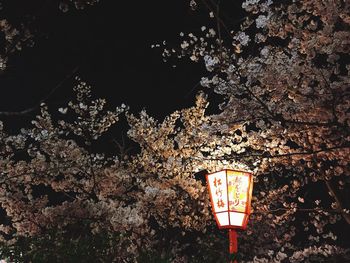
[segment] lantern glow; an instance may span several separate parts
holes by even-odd
[[[227,228],[246,229],[250,212],[253,183],[253,177],[251,173],[240,171],[226,169],[221,171],[209,174],[206,176],[208,185],[211,202],[214,215],[219,228]]]

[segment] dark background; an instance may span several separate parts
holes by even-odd
[[[44,100],[54,116],[64,117],[56,111],[74,97],[73,88],[75,82],[74,77],[78,76],[92,86],[93,96],[106,98],[111,109],[124,103],[130,107],[130,112],[137,113],[144,108],[151,115],[160,120],[173,111],[194,105],[196,93],[202,88],[199,83],[202,76],[208,75],[203,62],[193,63],[187,58],[164,63],[162,56],[162,48],[151,48],[152,45],[160,44],[165,40],[169,47],[179,47],[181,42],[180,31],[186,35],[192,31],[196,36],[203,26],[216,28],[216,19],[209,19],[209,10],[203,1],[197,1],[198,7],[195,11],[191,9],[189,0],[166,0],[134,1],[102,0],[94,6],[89,6],[83,10],[78,10],[73,7],[66,13],[59,10],[59,0],[0,0],[2,7],[0,11],[0,19],[6,19],[19,29],[23,24],[34,33],[35,47],[26,47],[10,56],[7,69],[0,74],[0,120],[4,121],[5,130],[10,133],[17,133],[20,128],[31,126],[31,122],[39,112],[40,101]],[[97,151],[114,153],[116,147],[110,141],[122,139],[129,127],[123,120],[112,129],[96,147]],[[221,1],[220,12],[230,28],[242,17],[241,0],[235,1]],[[211,92],[210,101],[214,102],[209,110],[217,110],[219,96],[206,89],[207,93]],[[5,116],[2,112],[20,112],[27,109],[35,109],[25,114]],[[0,34],[0,49],[4,48],[1,39],[5,36]],[[127,142],[137,148],[134,144]]]
[[[173,68],[173,63],[163,63],[161,54],[162,48],[151,49],[151,45],[166,41],[169,46],[179,46],[181,40],[178,33],[198,33],[203,25],[216,27],[216,21],[208,17],[209,10],[204,2],[198,1],[198,8],[194,12],[190,7],[189,0],[171,0],[133,1],[102,0],[94,6],[81,10],[71,9],[66,14],[59,10],[59,1],[49,0],[3,0],[0,16],[7,19],[18,27],[23,23],[30,27],[35,36],[35,44],[33,48],[28,47],[10,57],[7,70],[0,75],[0,111],[18,111],[31,107],[47,96],[52,90],[56,90],[47,101],[49,105],[58,106],[72,98],[72,88],[74,84],[74,76],[78,75],[85,81],[92,85],[94,94],[98,97],[105,97],[113,107],[124,103],[130,106],[132,112],[137,112],[144,108],[152,115],[160,119],[175,110],[193,105],[196,92],[200,89],[199,81],[206,72],[202,62],[193,64],[188,58],[176,62],[177,67]],[[229,26],[242,16],[241,1],[222,1],[220,11]],[[33,116],[10,118],[12,125],[21,126],[19,119]]]
[[[190,8],[188,1],[171,0],[163,1],[158,0],[146,1],[122,1],[102,0],[97,5],[81,10],[72,9],[66,13],[60,12],[57,1],[24,1],[12,0],[3,2],[2,16],[17,25],[24,22],[30,25],[36,36],[34,48],[28,47],[10,57],[8,69],[0,75],[0,111],[18,111],[31,107],[47,96],[54,88],[58,87],[48,100],[48,104],[53,106],[60,105],[71,98],[75,74],[92,85],[94,94],[98,97],[105,97],[113,107],[124,103],[130,106],[134,113],[144,108],[152,115],[161,118],[174,110],[193,105],[195,95],[199,88],[199,81],[205,70],[202,63],[193,64],[187,60],[179,61],[176,68],[162,61],[161,49],[152,49],[151,45],[166,40],[169,45],[178,45],[180,40],[179,33],[198,32],[209,16],[203,9],[194,13]],[[11,117],[11,123],[17,122],[22,117]]]

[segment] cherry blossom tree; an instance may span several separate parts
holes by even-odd
[[[116,198],[111,204],[109,196],[123,196],[125,192],[129,190],[132,177],[127,175],[127,170],[120,170],[120,162],[113,157],[107,158],[103,155],[89,151],[91,141],[95,140],[110,126],[118,120],[118,116],[124,107],[118,108],[114,111],[103,111],[105,100],[94,100],[87,104],[87,99],[90,95],[89,90],[85,83],[80,83],[76,88],[78,100],[69,104],[70,109],[79,121],[71,123],[63,121],[54,122],[48,112],[48,108],[43,104],[41,108],[41,113],[33,123],[33,129],[22,129],[18,135],[6,135],[2,130],[1,137],[1,207],[5,213],[4,217],[6,224],[2,225],[1,232],[9,246],[23,243],[20,260],[37,259],[36,257],[45,255],[36,252],[54,248],[54,242],[50,243],[51,248],[44,242],[37,242],[38,246],[24,242],[23,238],[37,237],[40,233],[45,239],[47,235],[58,242],[63,239],[67,240],[84,241],[84,234],[94,233],[100,229],[99,220],[116,221],[115,225],[130,227],[129,224],[117,223],[118,220],[129,220],[124,216],[120,216],[112,212],[114,219],[108,217],[105,213],[114,207],[120,209],[118,213],[127,213],[133,211],[131,207],[123,207]],[[63,261],[65,255],[61,255],[55,261]],[[59,109],[59,113],[63,114],[69,109]],[[75,136],[80,136],[80,140],[74,140]],[[11,248],[9,254],[15,250]],[[122,257],[124,253],[117,253]],[[104,231],[108,228],[105,224]],[[113,240],[117,242],[118,238]],[[48,235],[53,232],[52,236]]]
[[[195,107],[174,112],[161,123],[143,111],[138,115],[130,114],[123,105],[112,112],[104,109],[105,100],[92,100],[89,86],[80,81],[76,88],[77,99],[58,109],[59,115],[49,112],[48,106],[42,105],[40,114],[33,122],[33,128],[24,128],[16,135],[6,134],[3,125],[1,135],[1,203],[4,219],[1,226],[2,242],[1,254],[19,262],[34,260],[40,262],[64,260],[68,262],[94,257],[103,262],[134,262],[138,254],[142,262],[144,252],[157,251],[157,258],[163,254],[174,262],[195,262],[200,259],[209,262],[227,258],[226,235],[217,230],[210,209],[209,200],[201,171],[213,171],[228,167],[247,170],[251,169],[249,161],[245,164],[234,159],[220,158],[234,151],[239,152],[243,145],[237,147],[237,141],[246,141],[239,132],[217,131],[217,116],[206,116],[208,103],[203,93],[198,94]],[[260,262],[270,260],[297,262],[314,257],[316,261],[324,258],[345,256],[346,250],[328,241],[318,246],[312,245],[326,239],[337,239],[333,232],[322,232],[328,223],[335,223],[341,218],[339,214],[319,206],[312,208],[300,208],[294,201],[302,186],[288,169],[282,168],[289,176],[278,174],[277,167],[273,172],[262,172],[257,176],[253,203],[254,211],[247,234],[240,237],[241,260]],[[130,127],[128,136],[139,145],[139,152],[129,156],[96,152],[96,144],[125,111]],[[321,233],[301,245],[293,240],[301,229],[293,222],[308,223],[299,213],[305,211],[314,213],[313,223]],[[274,180],[268,178],[272,176],[279,176]],[[294,184],[288,186],[290,178]],[[275,241],[266,243],[266,239]]]
[[[246,170],[254,173],[253,211],[246,231],[239,234],[239,261],[244,262],[339,262],[349,260],[349,244],[344,232],[349,229],[349,67],[347,59],[349,48],[349,4],[344,1],[271,1],[247,0],[242,5],[248,14],[239,31],[231,31],[220,16],[220,8],[214,8],[209,11],[216,27],[204,26],[197,33],[182,34],[184,38],[177,53],[175,49],[164,49],[164,57],[183,56],[205,65],[209,73],[200,80],[204,89],[211,89],[222,96],[219,114],[211,114],[208,107],[211,97],[202,92],[198,93],[194,107],[176,111],[162,121],[157,120],[144,111],[134,115],[123,105],[113,110],[106,110],[106,100],[93,98],[89,86],[79,79],[76,88],[77,98],[58,110],[52,110],[49,105],[42,104],[40,113],[30,127],[25,127],[16,134],[7,134],[6,123],[0,125],[0,202],[4,219],[0,230],[3,255],[22,261],[72,261],[82,247],[102,262],[145,262],[148,255],[154,253],[173,262],[219,262],[227,257],[227,234],[217,229],[212,215],[204,178],[204,174],[226,168]],[[129,126],[128,136],[139,148],[131,154],[101,151],[98,145],[107,139],[113,125],[121,120],[124,115]],[[191,5],[195,10],[199,4],[191,0]],[[216,2],[211,2],[205,6],[212,8]],[[223,30],[230,34],[224,37]]]
[[[1,205],[5,222],[1,226],[2,241],[4,246],[3,255],[15,258],[20,261],[50,259],[55,261],[72,260],[77,256],[68,249],[81,245],[88,250],[94,249],[102,261],[133,261],[138,253],[145,251],[164,251],[171,249],[169,254],[177,260],[186,260],[186,246],[190,245],[189,240],[195,239],[200,245],[208,226],[213,225],[206,188],[193,174],[203,169],[220,168],[220,161],[202,161],[203,152],[197,150],[205,145],[204,153],[210,151],[216,144],[208,146],[208,135],[203,128],[210,120],[205,116],[206,102],[204,94],[198,94],[196,106],[173,113],[160,123],[143,111],[137,116],[127,112],[126,116],[130,127],[128,134],[140,147],[139,153],[131,156],[119,156],[94,151],[96,142],[118,119],[120,114],[128,109],[123,105],[114,111],[104,111],[105,100],[100,99],[92,100],[90,89],[85,83],[80,81],[76,87],[77,99],[64,107],[58,109],[59,117],[54,118],[45,104],[41,104],[41,112],[33,122],[33,128],[24,128],[16,135],[7,134],[1,125]],[[103,240],[106,247],[98,248],[102,235],[106,235]],[[66,242],[68,246],[62,246],[62,242]],[[92,243],[85,244],[90,238]],[[70,120],[61,120],[62,116]]]
[[[207,128],[210,134],[222,133],[227,148],[211,151],[208,160],[237,160],[253,168],[256,178],[255,213],[249,234],[256,235],[254,241],[258,240],[267,245],[266,239],[274,241],[266,247],[260,260],[257,251],[253,253],[257,262],[283,261],[294,262],[306,260],[310,254],[320,255],[328,250],[327,246],[337,239],[333,229],[338,229],[339,239],[346,240],[342,232],[343,228],[349,229],[350,220],[349,207],[349,71],[349,3],[342,1],[271,1],[247,0],[242,5],[248,16],[240,23],[240,29],[231,31],[220,15],[219,2],[203,1],[210,11],[209,16],[216,20],[216,29],[204,26],[199,33],[180,34],[183,38],[180,49],[165,48],[163,54],[166,60],[173,56],[186,57],[195,62],[203,62],[209,74],[201,79],[202,86],[213,90],[222,96],[221,113],[211,117],[214,124]],[[251,244],[246,252],[251,251],[255,247]],[[305,247],[295,246],[296,240]],[[265,209],[266,215],[257,215]],[[326,254],[334,254],[330,249]],[[331,225],[338,224],[338,228]]]

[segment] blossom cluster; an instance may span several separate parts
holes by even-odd
[[[16,52],[21,51],[23,47],[30,46],[34,45],[32,32],[27,28],[23,25],[19,26],[16,26],[7,19],[3,18],[0,21],[0,31],[2,34],[1,39],[2,37],[2,47],[0,55],[0,72],[6,70],[8,62],[9,57]],[[1,6],[0,9],[1,11]]]
[[[72,1],[66,0],[61,0],[59,3],[59,9],[63,12],[68,12],[72,6],[77,9],[80,10],[87,8],[89,6],[91,6],[99,2],[99,0],[76,0]]]

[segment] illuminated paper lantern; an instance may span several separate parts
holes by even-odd
[[[246,229],[251,209],[251,203],[253,184],[253,177],[251,173],[240,171],[226,169],[221,171],[212,173],[206,175],[207,182],[209,190],[210,198],[214,215],[219,228],[225,228]]]

